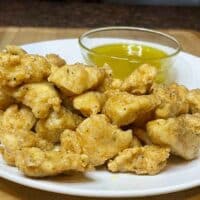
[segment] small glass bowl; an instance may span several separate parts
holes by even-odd
[[[173,64],[175,59],[177,55],[181,50],[181,46],[179,42],[173,37],[167,34],[157,31],[149,29],[144,28],[132,27],[125,27],[121,26],[119,27],[105,27],[101,28],[93,29],[83,34],[79,37],[79,43],[81,50],[82,55],[86,63],[92,65],[96,65],[102,67],[106,63],[110,65],[113,70],[114,77],[123,79],[129,75],[130,75],[132,71],[142,64],[150,64],[156,66],[159,70],[157,78],[157,82],[170,82],[174,80],[173,73]],[[93,48],[104,45],[113,44],[123,44],[130,44],[143,45],[153,47],[164,51],[167,55],[161,58],[150,58],[139,60],[130,59],[121,57],[113,56],[108,55],[95,52]]]

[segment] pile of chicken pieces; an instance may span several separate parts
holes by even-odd
[[[88,66],[78,63],[69,66],[59,55],[49,54],[45,56],[33,55],[27,53],[22,49],[16,46],[7,46],[0,54],[0,139],[2,156],[8,165],[15,166],[26,175],[32,177],[45,177],[68,173],[72,171],[85,172],[89,170],[94,170],[96,166],[106,165],[108,170],[112,172],[132,172],[138,174],[158,174],[166,165],[170,154],[182,157],[188,161],[198,157],[200,146],[200,89],[189,90],[185,87],[174,83],[166,85],[162,84],[156,84],[155,80],[158,72],[156,68],[147,64],[142,65],[123,81],[113,78],[112,71],[108,65],[100,68]]]

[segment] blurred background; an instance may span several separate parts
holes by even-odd
[[[200,49],[194,45],[191,46],[191,42],[195,39],[200,42],[200,0],[72,0],[0,0],[0,47],[3,47],[4,45],[9,43],[20,44],[39,41],[73,37],[77,37],[85,31],[91,28],[106,26],[135,26],[156,29],[169,33],[177,37],[180,41],[184,41],[184,49],[197,55],[200,55]]]
[[[0,26],[32,26],[55,27],[93,27],[119,25],[138,26],[153,28],[175,28],[200,29],[200,0],[72,0],[74,1],[65,0],[0,0]]]
[[[176,5],[185,6],[194,5],[199,6],[200,4],[200,0],[108,0],[107,2],[111,2],[122,3],[130,4],[145,5]],[[106,0],[104,1],[106,2]]]

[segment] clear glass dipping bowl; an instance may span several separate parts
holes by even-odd
[[[155,66],[158,68],[159,72],[157,79],[158,82],[170,82],[174,80],[173,73],[173,65],[176,58],[181,49],[180,43],[173,37],[167,34],[154,30],[144,28],[132,27],[105,27],[101,28],[93,29],[83,34],[79,37],[79,43],[81,50],[82,55],[86,63],[90,65],[96,65],[102,67],[106,63],[110,65],[113,71],[115,77],[123,79],[129,75],[132,71],[142,64],[147,63]],[[91,49],[100,46],[110,44],[121,44],[119,43],[143,45],[153,47],[162,50],[168,54],[164,57],[160,58],[148,58],[144,60],[137,60],[114,56],[98,53]]]

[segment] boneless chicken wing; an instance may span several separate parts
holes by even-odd
[[[152,145],[142,147],[138,147],[126,149],[118,154],[114,159],[109,161],[108,164],[108,169],[113,172],[133,172],[137,174],[148,174],[153,175],[158,173],[166,166],[167,160],[169,156],[169,148],[161,147]]]
[[[182,114],[188,113],[189,109],[189,104],[187,100],[188,89],[184,87],[184,86],[174,83],[167,86],[163,85],[159,85],[154,87],[153,92],[161,101],[160,105],[158,107],[155,112],[155,116],[158,118],[163,118],[165,119],[170,117],[174,117],[178,116]]]
[[[92,165],[96,166],[104,164],[107,160],[115,156],[118,152],[123,150],[124,149],[128,148],[132,141],[132,133],[130,130],[124,131],[120,129],[116,126],[111,124],[106,116],[102,114],[98,114],[100,115],[93,115],[90,117],[86,119],[78,126],[77,130],[76,130],[80,139],[81,146],[83,150],[83,153],[89,156],[90,161]]]
[[[148,122],[147,127],[147,132],[149,137],[152,142],[153,143],[162,146],[166,146],[170,147],[172,153],[176,155],[180,156],[187,160],[193,159],[197,157],[199,153],[200,145],[200,128],[199,124],[200,118],[200,114],[196,114],[190,115],[191,114],[180,115],[182,116],[175,118],[163,119],[159,119],[152,121]]]
[[[45,140],[44,140],[37,136],[34,132],[23,129],[17,129],[1,128],[1,142],[3,146],[4,150],[3,151],[3,156],[8,165],[12,165],[14,166],[15,164],[16,154],[18,150],[20,150],[25,147],[37,147],[45,150],[52,149],[53,147],[53,145]]]
[[[61,135],[60,139],[61,147],[61,151],[67,152],[70,153],[76,153],[80,154],[82,153],[82,149],[79,136],[78,136],[77,132],[76,132],[72,130],[66,129]]]
[[[62,108],[58,111],[53,111],[49,114],[47,118],[39,120],[36,125],[36,132],[43,138],[49,141],[54,143],[59,142],[60,138],[60,134],[66,129],[70,129],[74,130],[80,123],[82,121],[82,117],[72,112],[64,107],[60,107]]]
[[[28,53],[25,51],[25,50],[18,46],[12,45],[7,45],[3,51],[4,52],[8,53],[12,55],[23,55]]]
[[[132,74],[125,79],[122,84],[121,89],[124,91],[130,92],[130,93],[138,95],[146,94],[150,92],[151,87],[155,81],[157,73],[157,69],[151,65],[145,64],[143,65],[133,71]]]
[[[151,111],[155,109],[159,102],[157,98],[154,97],[156,96],[151,95],[135,96],[125,92],[118,92],[115,94],[114,92],[111,96],[106,102],[103,109],[103,113],[104,113],[110,118],[113,123],[119,126],[126,125],[133,123],[137,118],[141,118]]]
[[[63,93],[67,96],[71,96],[80,94],[89,89],[96,87],[103,81],[105,73],[105,70],[100,68],[95,67],[91,67],[85,66],[81,64],[77,64],[73,65],[66,65],[56,70],[49,76],[48,80],[53,83],[59,88],[60,88]]]
[[[16,104],[14,104],[7,108],[3,114],[1,121],[3,123],[1,124],[3,128],[20,129],[31,130],[34,125],[36,121],[36,119],[31,111],[28,107],[22,106],[21,107]]]
[[[58,67],[60,67],[66,64],[65,60],[60,57],[59,55],[55,54],[48,54],[47,53],[46,58],[49,63]]]
[[[52,110],[59,111],[60,109],[61,100],[58,94],[58,93],[52,84],[45,82],[40,82],[42,83],[38,83],[26,84],[20,87],[14,94],[14,96],[18,101],[31,108],[33,113],[34,114],[36,118],[46,118],[50,112]]]
[[[44,79],[50,74],[50,65],[44,57],[36,55],[22,54],[23,55],[16,54],[18,55],[3,52],[1,53],[0,54],[0,85],[2,86],[15,87],[20,85],[24,83],[29,83],[42,81]]]
[[[80,111],[83,115],[87,117],[93,114],[96,114],[100,112],[106,100],[106,98],[104,94],[99,92],[95,92],[91,91],[92,92],[87,92],[80,95],[79,95],[73,99],[73,104],[74,108]]]
[[[40,177],[53,176],[71,171],[76,171],[83,172],[89,169],[90,169],[89,160],[87,155],[81,154],[69,153],[51,150],[49,151],[42,151],[41,149],[34,147],[30,148],[24,148],[20,151],[17,153],[16,160],[16,166],[26,175],[32,177]]]

